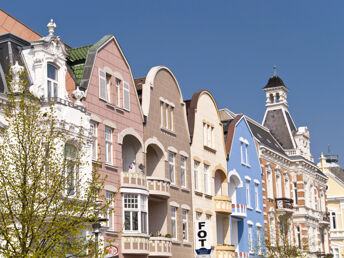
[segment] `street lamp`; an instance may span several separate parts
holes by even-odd
[[[99,218],[99,208],[102,203],[102,201],[101,200],[97,200],[96,203],[96,219],[93,221],[92,226],[93,232],[92,232],[95,236],[95,257],[98,257],[98,245],[100,230],[102,221],[103,222],[105,222],[109,219],[105,218]]]

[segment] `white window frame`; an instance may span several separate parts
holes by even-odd
[[[140,195],[140,215],[139,219],[140,221],[140,225],[141,233],[149,234],[148,233],[148,207],[147,209],[148,200],[147,196],[143,195]]]
[[[47,98],[48,100],[51,98],[57,98],[58,96],[58,68],[56,65],[49,63],[47,63],[47,69],[46,67],[47,75]],[[49,77],[48,70],[49,65],[55,69],[55,77],[54,79]]]
[[[160,111],[161,115],[160,120],[161,118],[161,124],[160,125],[162,129],[164,126],[164,102],[160,101]]]
[[[98,73],[99,79],[99,98],[105,101],[107,101],[107,96],[105,95],[107,95],[106,91],[107,93],[106,76],[106,72],[104,70],[100,69],[99,69]],[[102,87],[105,87],[103,88],[104,94],[104,96],[102,96]]]
[[[97,140],[98,132],[98,123],[93,121],[91,121],[90,124],[90,128],[92,136],[92,139],[93,141],[91,145],[92,149],[92,160],[97,161],[98,157],[98,138]]]
[[[267,185],[267,188],[268,198],[273,199],[274,194],[273,193],[273,177],[271,168],[266,168]]]
[[[116,105],[117,107],[121,107],[121,89],[120,91],[121,85],[121,80],[117,78],[116,79],[116,83],[117,101]]]
[[[261,246],[262,248],[262,242],[261,242],[262,240],[261,235],[262,231],[262,227],[261,226],[257,226],[257,247],[258,255],[261,255],[262,253]]]
[[[169,154],[169,171],[171,184],[176,184],[175,177],[175,159],[176,155],[175,153],[170,151]]]
[[[169,115],[170,113],[169,117],[170,121],[169,120],[170,127],[168,128],[172,131],[174,131],[174,121],[173,123],[174,115],[174,107],[170,106],[169,107]]]
[[[186,188],[187,184],[186,179],[186,164],[187,158],[181,155],[180,158],[180,164],[181,180],[181,186],[185,188]]]
[[[66,192],[68,196],[72,196],[76,194],[77,190],[78,170],[77,165],[76,167],[77,155],[77,148],[74,144],[70,143],[67,142],[64,147],[65,158],[66,162],[66,170],[67,168],[66,175],[66,181],[67,187]],[[74,149],[75,147],[75,156],[73,157],[72,155],[68,155],[66,151],[66,145],[73,146]],[[71,182],[70,180],[71,177]]]
[[[104,130],[105,136],[105,163],[111,165],[113,165],[113,129],[109,127],[105,127],[105,132]],[[110,136],[110,139],[107,137]]]
[[[250,191],[250,180],[246,180],[246,202],[247,208],[252,208],[251,204]]]
[[[196,161],[194,161],[194,187],[195,190],[199,190],[199,172],[200,162]]]
[[[258,192],[259,188],[258,189],[259,185],[255,183],[255,206],[257,211],[260,211],[259,204],[259,190]]]
[[[177,239],[178,239],[177,221],[178,208],[176,207],[171,206],[171,233],[172,239],[176,240]]]
[[[142,213],[143,213],[147,214],[148,210],[147,209],[147,203],[148,199],[147,196],[138,194],[128,193],[124,193],[123,196],[123,210],[124,232],[139,233],[147,233],[148,231],[148,215],[145,216],[145,220],[143,223],[142,218]],[[133,216],[134,213],[138,214],[137,215],[137,229],[134,229],[133,226],[134,225]],[[126,212],[129,213],[129,219],[130,221],[129,225],[129,229],[126,228],[127,224],[126,222],[125,224],[126,215],[125,217]],[[147,232],[142,232],[142,227],[145,226]],[[145,223],[145,225],[142,224]]]
[[[106,73],[105,77],[106,83],[106,101],[109,103],[111,103],[111,84],[112,76],[110,74]]]
[[[124,81],[123,82],[123,109],[124,109],[128,111],[130,111],[130,84]],[[128,98],[127,101],[128,101],[126,104],[126,100],[125,96],[126,92],[128,94]],[[127,107],[126,105],[127,103]]]
[[[253,253],[253,234],[252,230],[253,226],[249,224],[248,227],[248,240],[249,252],[252,253]]]
[[[183,241],[187,242],[188,240],[188,210],[184,209],[182,209],[182,229],[183,237]]]
[[[109,231],[113,231],[114,229],[114,219],[113,215],[114,204],[113,206],[114,198],[114,193],[112,192],[106,191],[106,199],[109,204],[108,208],[106,210],[106,217],[108,220],[106,222],[106,226],[107,226]]]
[[[275,169],[275,173],[276,187],[276,197],[278,198],[282,198],[282,181],[281,174],[279,170]]]
[[[204,193],[210,195],[210,187],[209,170],[210,166],[205,164],[204,165],[204,178],[203,176]]]
[[[285,188],[284,186],[285,192],[285,197],[290,199],[290,188],[289,175],[287,174],[285,174],[284,182]]]
[[[169,110],[169,106],[166,102],[165,104],[165,128],[168,129],[169,128],[168,124],[169,126],[168,116]]]

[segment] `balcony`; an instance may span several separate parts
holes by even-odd
[[[233,245],[220,245],[216,246],[216,257],[219,258],[232,258],[234,254],[235,248]]]
[[[320,224],[330,224],[330,213],[328,212],[326,212],[322,215],[324,216],[321,216]]]
[[[149,256],[169,257],[172,256],[171,250],[172,246],[171,240],[170,238],[160,237],[150,237],[149,242]]]
[[[247,217],[247,212],[246,205],[240,204],[232,204],[232,213],[231,215],[232,217],[245,218]]]
[[[170,181],[165,179],[158,178],[152,177],[147,177],[147,180],[148,188],[150,196],[153,196],[162,199],[168,199],[170,196]]]
[[[142,255],[148,255],[149,253],[149,237],[148,235],[136,234],[128,234],[126,233],[122,235],[122,252],[123,254]]]
[[[145,174],[141,172],[124,172],[124,170],[121,174],[121,187],[141,188],[147,188],[147,183]]]
[[[288,198],[277,198],[275,199],[277,212],[278,212],[287,213],[285,212],[292,213],[293,211],[293,200]]]
[[[226,196],[214,196],[215,206],[215,211],[221,213],[230,214],[232,213],[231,198],[230,198]]]

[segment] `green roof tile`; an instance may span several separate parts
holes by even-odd
[[[89,48],[93,47],[91,46],[93,45],[88,45],[90,46],[85,46],[76,48],[68,49],[69,54],[68,59],[70,62],[75,63],[73,62],[84,61],[86,59]]]
[[[84,66],[83,64],[79,65],[72,66],[72,69],[77,80],[80,85],[80,83],[81,79],[83,74]]]

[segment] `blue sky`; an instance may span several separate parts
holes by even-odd
[[[330,144],[332,153],[339,154],[342,166],[344,165],[343,137],[344,127],[343,111],[344,79],[344,31],[344,1],[336,0],[329,1],[311,0],[263,0],[241,1],[175,0],[166,1],[160,0],[136,0],[66,1],[62,0],[53,6],[45,1],[24,1],[14,4],[7,0],[1,4],[1,8],[33,29],[43,35],[47,34],[46,25],[52,17],[57,25],[56,34],[70,46],[75,47],[94,43],[106,34],[115,34],[130,64],[135,77],[144,77],[152,66],[166,65],[174,72],[180,84],[185,99],[189,99],[196,90],[207,89],[212,92],[220,108],[226,107],[237,113],[244,113],[261,123],[265,110],[265,95],[262,89],[273,72],[272,65],[277,64],[277,72],[290,90],[288,94],[289,110],[297,126],[308,126],[311,134],[311,149],[316,162],[321,152],[326,153]]]

